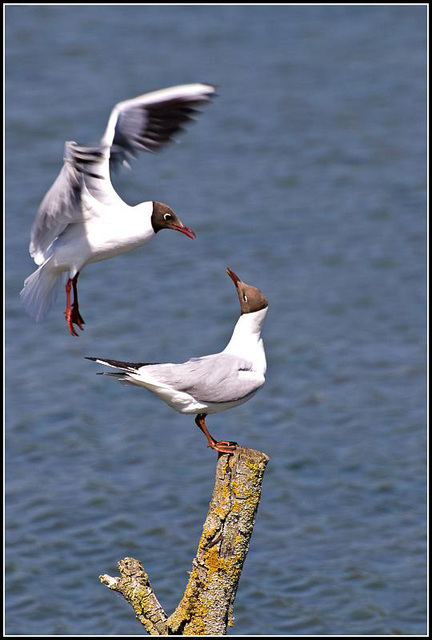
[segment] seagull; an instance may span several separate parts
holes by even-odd
[[[229,268],[227,272],[235,284],[239,298],[241,312],[230,340],[224,350],[219,353],[193,358],[183,363],[136,363],[90,357],[86,358],[121,371],[101,374],[119,379],[121,383],[145,388],[152,392],[174,409],[185,414],[196,414],[195,422],[207,438],[208,446],[220,453],[233,454],[238,444],[230,441],[217,441],[211,436],[205,423],[205,419],[207,415],[233,408],[249,400],[265,383],[266,359],[261,332],[268,309],[268,301],[259,289],[245,283]]]
[[[145,94],[116,104],[111,112],[106,129],[99,143],[94,146],[83,146],[71,141],[65,143],[64,164],[57,178],[41,202],[31,233],[29,251],[39,268],[25,280],[20,296],[25,309],[38,322],[47,315],[60,284],[66,282],[66,321],[71,335],[78,336],[74,325],[83,330],[84,321],[79,311],[77,283],[81,271],[87,264],[117,256],[147,243],[162,229],[174,229],[192,239],[196,238],[194,231],[183,224],[169,205],[156,201],[146,201],[130,207],[117,194],[111,182],[110,173],[121,165],[129,166],[128,160],[141,151],[157,151],[170,141],[197,112],[196,107],[206,104],[215,93],[215,88],[210,85],[196,83],[176,86]],[[71,289],[74,297],[71,305]]]

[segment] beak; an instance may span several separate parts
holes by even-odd
[[[233,281],[237,288],[237,284],[242,281],[240,279],[231,269],[227,268],[226,271],[226,272],[230,277]]]
[[[195,240],[196,236],[196,235],[194,231],[190,228],[182,224],[178,225],[172,225],[172,228],[184,234],[190,238]]]

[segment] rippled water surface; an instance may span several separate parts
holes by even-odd
[[[237,594],[233,634],[425,634],[425,55],[426,9],[418,6],[10,6],[6,8],[7,98],[6,300],[7,394],[7,634],[140,635],[144,631],[123,599],[99,585],[99,573],[116,574],[116,561],[129,554],[140,559],[147,568],[158,597],[168,613],[177,605],[186,583],[212,489],[215,459],[191,417],[176,413],[152,395],[94,375],[100,369],[84,355],[146,361],[178,361],[224,348],[238,315],[238,299],[224,271],[227,266],[263,290],[271,302],[264,333],[268,362],[267,385],[247,404],[208,420],[213,434],[267,452],[270,458],[254,533]],[[28,251],[29,232],[39,203],[61,166],[64,140],[92,143],[100,138],[113,103],[158,88],[197,80],[218,85],[218,97],[178,143],[160,154],[141,157],[114,182],[127,203],[154,198],[169,203],[198,236],[196,241],[164,231],[147,248],[86,268],[81,277],[80,300],[87,327],[78,339],[67,333],[61,297],[45,322],[37,326],[21,309],[18,292],[33,267]]]

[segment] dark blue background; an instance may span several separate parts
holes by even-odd
[[[267,384],[251,402],[208,420],[212,434],[267,452],[270,458],[255,530],[236,598],[234,634],[420,634],[425,632],[425,314],[426,303],[425,130],[426,7],[418,6],[7,6],[6,11],[6,92],[7,511],[7,633],[29,635],[142,634],[143,630],[124,600],[99,584],[99,573],[117,574],[116,561],[130,554],[145,564],[159,599],[170,614],[183,593],[212,490],[215,458],[191,418],[178,414],[149,394],[94,375],[101,368],[83,359],[87,355],[131,360],[178,361],[224,348],[238,315],[238,301],[225,267],[263,290],[271,302],[264,333],[268,362]],[[176,144],[160,154],[141,157],[114,182],[127,203],[155,199],[167,202],[198,235],[195,243],[178,234],[162,233],[146,248],[84,269],[79,296],[87,326],[78,339],[67,334],[63,295],[44,324],[36,325],[23,311],[18,297],[23,280],[34,268],[28,253],[29,234],[39,203],[60,169],[65,139],[91,144],[100,138],[114,103],[168,85],[198,81],[218,84],[219,97]]]

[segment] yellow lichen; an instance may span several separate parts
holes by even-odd
[[[211,574],[218,571],[220,567],[220,557],[217,550],[216,546],[209,548],[205,553],[204,558],[205,564],[208,569],[209,573]]]

